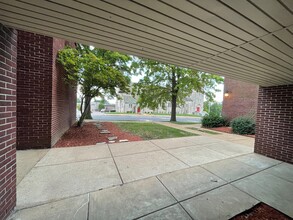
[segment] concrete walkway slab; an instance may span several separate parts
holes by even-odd
[[[177,204],[161,210],[151,214],[144,217],[140,218],[140,220],[191,220],[190,216],[189,216],[181,206]]]
[[[125,184],[121,186],[103,190],[95,192],[90,194],[89,220],[104,219],[110,220],[113,219],[134,219],[176,203],[176,200],[172,196],[157,179],[154,177],[147,179],[138,181],[131,183]]]
[[[85,195],[74,197],[43,205],[17,211],[14,215],[9,218],[11,220],[41,220],[39,219],[46,220],[87,220],[88,212],[89,195],[85,193]]]
[[[244,156],[235,157],[234,159],[241,162],[256,168],[259,169],[265,169],[275,165],[281,163],[281,161],[275,160],[255,153],[251,153],[253,154],[242,155]]]
[[[50,202],[69,197],[86,193],[110,186],[121,184],[121,181],[113,161],[112,159],[101,159],[99,160],[94,160],[82,162],[58,165],[48,166],[33,168],[29,174],[21,181],[17,188],[17,209],[29,207]]]
[[[259,171],[259,169],[255,168],[233,159],[225,159],[227,160],[223,160],[207,164],[202,165],[204,168],[218,176],[228,182],[233,181],[246,176],[250,175]]]
[[[246,137],[241,135],[233,134],[225,133],[221,133],[221,135],[214,135],[214,138],[226,141],[233,141],[246,140],[250,139],[250,137]]]
[[[245,192],[271,206],[292,217],[293,217],[293,210],[292,206],[293,202],[293,183],[280,178],[265,172],[262,172],[245,178],[233,183],[233,185]]]
[[[38,162],[39,161],[44,157],[49,150],[50,149],[44,149],[42,150],[21,150],[17,151],[16,155],[16,159],[17,169],[16,167],[17,175],[17,186],[25,176]]]
[[[175,170],[182,169],[188,167],[188,166],[166,152],[161,150],[162,151],[147,152],[145,153],[129,155],[117,157],[114,158],[116,162],[119,171],[121,175],[124,182],[129,182],[157,175],[163,173],[170,172]]]
[[[267,172],[271,174],[284,179],[289,181],[293,182],[293,165],[287,163],[283,163],[266,170],[265,172]],[[293,192],[293,189],[292,190]]]
[[[169,173],[160,175],[158,177],[160,180],[175,198],[179,201],[189,198],[210,190],[220,186],[227,183],[221,179],[213,174],[200,167],[193,167]]]
[[[215,220],[215,219],[220,220],[226,220],[256,205],[259,201],[255,199],[243,192],[230,185],[226,185],[216,189],[195,197],[191,199],[185,201],[181,203],[185,209],[194,219]]]
[[[151,142],[163,149],[170,149],[183,147],[195,145],[188,139],[186,138],[171,138],[169,139],[163,139],[151,140]]]
[[[168,152],[176,157],[190,166],[194,166],[203,164],[223,159],[229,157],[225,155],[211,150],[207,148],[199,146],[193,146],[191,147],[187,147],[175,149],[167,150]]]
[[[44,166],[49,165],[62,164],[76,162],[89,160],[105,158],[111,158],[111,155],[107,145],[103,144],[104,145],[98,145],[86,146],[78,147],[60,148],[56,148],[52,149],[38,162],[36,166]]]
[[[214,144],[206,145],[204,146],[210,149],[226,155],[231,156],[236,156],[251,153],[253,153],[254,149],[253,148],[238,144],[233,143],[226,141],[224,142],[219,142]]]
[[[120,156],[138,153],[153,151],[162,150],[150,141],[138,141],[136,142],[122,143],[118,143],[109,145],[110,148],[113,155],[114,156]]]
[[[186,137],[186,140],[189,141],[195,145],[198,145],[203,146],[209,144],[217,143],[222,142],[226,142],[215,138],[214,139],[214,135],[213,137],[208,136],[210,137],[204,136],[189,136],[191,137]]]
[[[253,138],[246,138],[248,139],[234,140],[230,140],[230,142],[237,144],[239,144],[254,148],[255,143],[255,139]]]

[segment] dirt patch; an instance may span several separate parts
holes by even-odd
[[[291,218],[282,213],[275,209],[263,203],[260,203],[252,208],[252,209],[246,211],[230,219],[233,220],[290,220]]]
[[[143,139],[140,137],[123,131],[119,129],[116,125],[110,122],[103,122],[99,124],[101,124],[103,129],[109,130],[111,134],[100,134],[100,129],[99,131],[95,123],[86,123],[81,127],[72,126],[60,139],[55,145],[56,148],[61,147],[83,146],[86,145],[94,145],[99,142],[104,142],[108,143],[108,137],[116,136],[119,140],[123,139],[127,139],[129,141],[139,141]]]
[[[208,129],[221,132],[228,133],[232,134],[233,132],[232,133],[232,128],[230,127],[218,127],[214,128],[206,128]],[[255,135],[241,135],[244,136],[254,138],[255,138]]]

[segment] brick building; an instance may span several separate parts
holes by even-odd
[[[222,112],[223,116],[224,116],[230,120],[231,120],[236,117],[241,116],[249,116],[255,118],[256,116],[257,103],[259,86],[254,84],[242,82],[237,80],[234,80],[229,78],[225,78],[224,87],[224,94],[226,93],[229,95],[223,97],[223,105]]]
[[[18,31],[17,46],[17,149],[46,148],[53,146],[65,131],[75,122],[76,107],[76,89],[65,83],[63,79],[64,71],[60,65],[56,62],[57,52],[67,44],[75,45],[64,40],[23,31]]]
[[[11,27],[65,38],[103,48],[135,55],[176,65],[189,67],[211,73],[215,73],[260,85],[256,118],[256,131],[255,152],[291,163],[293,163],[293,80],[292,1],[210,1],[172,1],[168,2],[158,1],[156,5],[145,0],[138,4],[133,1],[114,1],[109,4],[103,1],[90,1],[91,7],[88,2],[62,1],[2,1],[0,9],[1,13],[0,22]],[[17,41],[17,32],[0,24],[0,140],[0,219],[5,219],[15,206],[15,187],[16,106],[20,105],[16,97],[16,92],[18,84],[16,79]],[[56,120],[64,120],[62,116],[53,120],[52,114],[53,109],[47,101],[39,97],[40,102],[37,108],[29,110],[35,111],[45,105],[52,109],[44,121],[40,123],[40,135],[49,135],[47,139],[43,138],[37,139],[35,147],[41,146],[41,141],[48,147],[52,145],[56,136],[52,134],[59,126]],[[54,77],[52,76],[52,83],[44,83],[49,92],[43,95],[48,95],[48,100],[53,103]],[[35,74],[33,81],[45,77],[41,70],[39,74]],[[27,59],[42,52],[28,53]],[[66,113],[65,106],[54,110]],[[69,125],[71,121],[69,116],[64,126]],[[40,58],[39,63],[35,65],[39,67],[44,60]],[[43,91],[36,89],[36,93]],[[32,97],[26,101],[33,101]]]
[[[75,45],[64,40],[31,33],[8,28],[0,24],[0,117],[0,204],[0,219],[4,219],[8,216],[15,205],[16,201],[16,149],[48,148],[54,145],[61,136],[76,120],[76,88],[66,84],[63,79],[64,71],[60,65],[56,63],[57,52],[67,44]]]
[[[17,42],[17,31],[6,27],[0,24],[0,96],[0,166],[0,219],[4,219],[9,215],[11,210],[15,207],[16,201],[16,74]]]

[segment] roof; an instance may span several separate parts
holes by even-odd
[[[134,98],[130,95],[123,95],[122,98],[124,100],[125,104],[136,104],[136,99]]]
[[[219,1],[213,0],[163,0],[159,1],[153,0],[144,1],[140,0],[114,0],[100,1],[96,0],[74,1],[67,0],[37,1],[0,0],[0,22],[13,27],[81,43],[89,44],[101,48],[122,52],[129,54],[153,59],[168,63],[226,76],[230,78],[266,86],[289,84],[293,84],[293,0],[223,0]]]

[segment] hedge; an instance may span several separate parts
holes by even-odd
[[[223,117],[222,116],[212,115],[207,115],[202,118],[202,126],[205,127],[211,128],[216,127],[218,127],[227,126],[228,124],[227,120]]]
[[[252,118],[246,117],[237,117],[231,121],[231,125],[233,133],[240,134],[248,135],[253,134],[255,134],[255,122]]]

